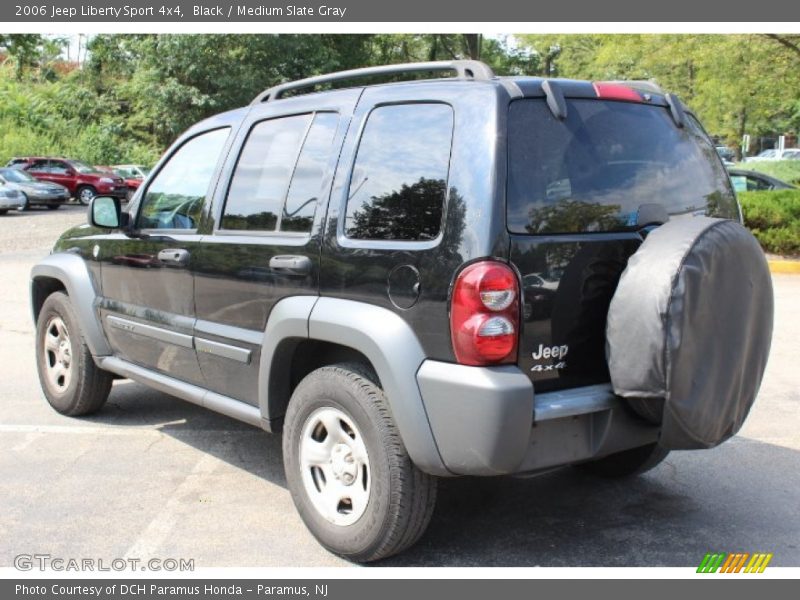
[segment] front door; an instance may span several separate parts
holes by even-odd
[[[194,135],[181,143],[161,165],[142,196],[140,206],[133,208],[134,230],[133,234],[113,234],[98,248],[100,252],[102,293],[100,309],[103,327],[116,356],[191,383],[203,384],[193,341],[193,332],[195,317],[193,267],[197,259],[200,237],[198,230],[203,207],[213,185],[230,132],[230,127],[222,127]]]

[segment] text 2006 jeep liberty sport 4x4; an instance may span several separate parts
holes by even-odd
[[[360,69],[283,84],[263,92],[247,107],[214,116],[190,128],[166,153],[123,214],[114,198],[95,198],[88,224],[67,231],[32,272],[32,305],[37,327],[37,360],[41,383],[49,403],[63,415],[84,415],[103,406],[115,377],[128,378],[270,431],[282,431],[287,483],[302,519],[325,548],[358,562],[382,558],[407,548],[421,536],[433,512],[438,476],[529,474],[569,464],[614,477],[642,472],[661,462],[670,449],[711,448],[738,432],[756,395],[766,363],[772,328],[771,284],[763,253],[742,225],[735,195],[712,143],[687,107],[652,84],[497,77],[481,62],[457,61]],[[361,77],[446,72],[451,76],[302,93]]]

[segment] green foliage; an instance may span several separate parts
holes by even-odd
[[[737,164],[736,168],[760,172],[771,176],[791,184],[800,185],[800,160],[785,160],[781,161],[760,161],[741,163]]]
[[[800,255],[800,190],[781,190],[779,191],[745,192],[738,194],[746,226],[750,229],[759,241],[765,251],[785,255]]]
[[[194,123],[214,114],[248,104],[261,90],[281,82],[338,70],[388,63],[481,57],[500,73],[527,73],[538,60],[527,53],[510,48],[503,39],[484,39],[479,34],[373,35],[146,35],[130,35],[97,35],[90,38],[88,60],[81,68],[57,58],[65,41],[39,35],[1,35],[0,46],[8,58],[0,67],[0,164],[12,156],[39,154],[68,155],[97,165],[124,162],[151,164],[179,134]]]

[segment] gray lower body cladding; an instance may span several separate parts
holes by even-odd
[[[530,380],[516,367],[472,367],[427,360],[416,375],[437,447],[448,470],[457,475],[497,475],[532,472],[584,461],[655,442],[658,437],[658,429],[630,414],[623,401],[614,395],[609,384],[535,395]]]

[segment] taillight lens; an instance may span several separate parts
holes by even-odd
[[[617,83],[599,82],[595,82],[593,86],[599,99],[618,100],[634,102],[642,102],[642,95],[637,91],[629,87]]]
[[[451,301],[451,337],[455,356],[459,363],[469,365],[482,365],[515,362],[519,331],[519,284],[515,272],[506,264],[495,261],[483,261],[466,267],[458,276],[455,283]]]

